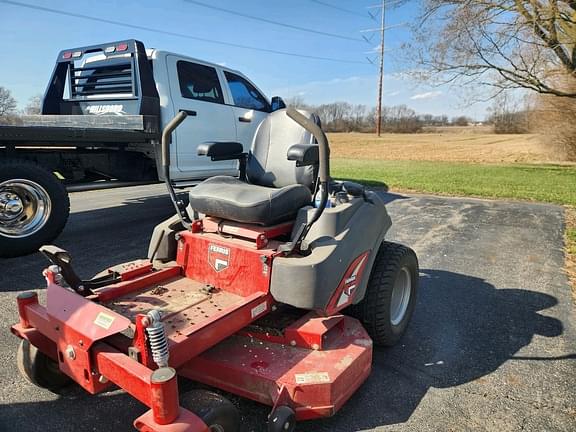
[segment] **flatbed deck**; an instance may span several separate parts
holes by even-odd
[[[14,124],[0,124],[0,145],[37,146],[49,145],[70,146],[92,146],[110,144],[145,143],[159,138],[159,128],[157,116],[141,115],[36,115],[34,116],[25,116],[16,120]]]

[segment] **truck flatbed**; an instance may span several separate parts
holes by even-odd
[[[84,146],[112,144],[145,143],[159,138],[158,118],[156,116],[140,115],[36,115],[20,117],[15,125],[0,125],[0,145],[37,146],[53,145],[64,146]]]

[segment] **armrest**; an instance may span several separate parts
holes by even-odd
[[[304,166],[316,164],[319,162],[319,149],[318,145],[301,144],[297,144],[292,146],[288,149],[287,156],[288,160],[293,160],[297,162],[297,166]]]
[[[199,145],[197,149],[197,154],[200,156],[208,156],[214,161],[230,160],[239,159],[244,156],[242,144],[237,142],[206,142]]]

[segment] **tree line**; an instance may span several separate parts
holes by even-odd
[[[0,120],[8,121],[21,115],[33,115],[41,113],[41,105],[42,97],[38,95],[31,97],[28,102],[23,111],[19,111],[17,108],[17,102],[10,90],[4,87],[0,86]]]
[[[301,96],[286,99],[287,105],[314,112],[320,117],[324,131],[330,132],[374,132],[376,124],[376,108],[361,104],[352,104],[345,102],[336,102],[317,105],[307,104]],[[382,132],[395,133],[415,133],[422,132],[425,127],[436,126],[467,126],[473,121],[465,116],[461,116],[450,118],[446,115],[419,114],[411,108],[405,105],[387,106],[382,107],[381,124]]]

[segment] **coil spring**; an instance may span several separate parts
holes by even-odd
[[[169,352],[167,339],[164,326],[161,320],[159,311],[153,310],[148,313],[147,315],[150,320],[150,324],[146,328],[146,332],[148,336],[148,339],[154,362],[160,367],[164,367],[168,366]]]

